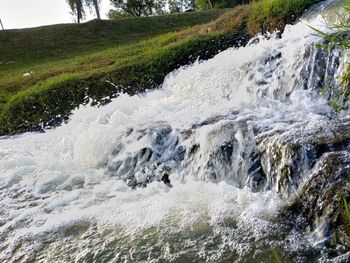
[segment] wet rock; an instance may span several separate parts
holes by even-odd
[[[297,228],[304,231],[309,227],[312,232],[312,237],[316,243],[324,242],[331,247],[335,247],[340,244],[343,249],[350,249],[350,223],[346,217],[344,203],[344,199],[349,201],[350,195],[350,153],[347,151],[325,153],[317,162],[311,173],[310,177],[290,199],[287,204],[283,209],[281,214],[285,221],[286,217]],[[300,217],[304,220],[296,220],[297,217]]]
[[[116,144],[110,155],[103,166],[107,166],[107,171],[110,175],[126,181],[129,186],[133,188],[140,187],[144,187],[155,180],[162,181],[167,185],[171,185],[169,177],[170,171],[177,168],[184,158],[186,151],[180,144],[178,135],[172,133],[173,129],[166,122],[157,122],[143,129],[136,130],[130,129],[119,139],[120,143]]]
[[[265,176],[265,190],[273,190],[282,194],[287,197],[297,191],[299,187],[308,176],[317,161],[324,153],[343,150],[347,149],[350,143],[350,118],[345,118],[338,121],[326,118],[319,119],[312,123],[304,123],[302,122],[291,125],[282,125],[274,127],[267,131],[257,136],[257,147],[260,154],[260,160],[262,169]]]
[[[251,188],[254,192],[262,191],[266,182],[266,177],[262,169],[260,157],[257,152],[254,152],[250,155],[249,160],[250,160],[249,165],[250,163],[247,173],[248,177],[247,182],[247,186]]]
[[[222,181],[242,187],[245,185],[247,171],[245,157],[243,154],[249,154],[244,139],[240,139],[245,128],[238,122],[234,120],[230,120],[230,115],[225,121],[219,115],[218,117],[209,119],[197,125],[192,127],[192,136],[185,142],[188,150],[183,162],[182,167],[184,167],[184,174],[190,174],[195,176],[202,181],[209,181],[217,183]]]
[[[336,86],[336,79],[333,77],[335,76],[340,64],[341,48],[337,47],[330,47],[309,46],[304,55],[304,59],[308,62],[303,65],[298,80],[299,84],[305,89],[312,90],[324,90],[329,89]]]
[[[165,173],[161,179],[161,181],[165,184],[170,187],[172,187],[172,186],[171,182],[169,178],[169,174]]]
[[[278,59],[282,58],[282,53],[279,51],[276,51],[272,52],[267,56],[264,58],[263,59],[263,64],[265,64],[265,65]]]

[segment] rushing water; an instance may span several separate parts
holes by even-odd
[[[257,37],[245,47],[223,51],[212,59],[182,68],[168,75],[161,89],[136,96],[122,95],[106,106],[99,108],[81,108],[75,111],[69,123],[46,133],[31,133],[9,138],[0,139],[0,262],[260,262],[273,260],[272,247],[283,252],[293,260],[302,262],[327,259],[327,250],[315,245],[315,240],[307,235],[291,230],[275,221],[276,215],[298,183],[280,186],[271,167],[259,157],[261,152],[268,153],[275,140],[273,134],[283,131],[290,139],[298,133],[302,139],[313,136],[311,131],[323,126],[326,130],[334,110],[327,105],[326,95],[314,91],[335,85],[337,76],[342,66],[341,51],[337,49],[330,50],[317,48],[315,44],[322,41],[308,25],[326,30],[325,21],[318,12],[293,26],[287,26],[282,37]],[[309,168],[302,166],[298,178],[301,182],[308,174]]]

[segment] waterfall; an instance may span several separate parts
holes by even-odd
[[[133,96],[123,94],[102,108],[82,107],[76,110],[68,123],[45,133],[28,133],[0,140],[0,262],[72,262],[218,262],[223,260],[242,262],[268,258],[273,246],[287,246],[300,261],[317,258],[319,249],[299,233],[286,234],[282,242],[279,237],[289,228],[275,221],[279,210],[310,176],[315,164],[322,154],[334,150],[346,150],[349,141],[340,143],[337,133],[350,134],[345,118],[347,113],[337,117],[326,100],[335,94],[318,92],[336,86],[344,66],[344,52],[338,48],[317,48],[316,44],[325,42],[311,27],[331,32],[323,16],[317,10],[317,14],[288,26],[280,38],[277,34],[255,37],[244,47],[227,49],[208,61],[200,61],[177,70],[168,75],[160,89]],[[319,145],[321,140],[327,140],[327,147]]]

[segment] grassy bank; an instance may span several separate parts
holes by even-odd
[[[207,12],[113,21],[94,21],[81,25],[60,25],[38,28],[0,32],[0,81],[0,135],[40,129],[41,125],[54,125],[66,119],[72,109],[88,101],[87,97],[93,98],[96,103],[106,96],[113,97],[122,90],[132,94],[160,85],[166,74],[180,66],[192,62],[199,57],[205,59],[213,56],[222,48],[235,45],[262,30],[272,30],[292,21],[307,7],[318,0],[299,1],[298,8],[294,10],[292,5],[285,5],[286,0],[261,0],[245,6],[239,6],[231,10],[216,10]],[[277,20],[268,27],[259,21],[272,21]],[[287,13],[283,8],[281,13],[281,7],[289,8]],[[261,7],[264,12],[257,12]],[[108,98],[101,102],[107,102]]]
[[[153,17],[130,18],[117,20],[95,20],[82,24],[63,24],[33,28],[26,29],[10,30],[4,32],[0,31],[0,62],[15,61],[15,66],[26,64],[36,64],[43,61],[49,61],[81,55],[122,45],[128,44],[153,37],[162,34],[182,30],[188,27],[209,22],[217,18],[227,10],[214,10],[202,12],[173,14]]]
[[[260,0],[252,2],[251,9],[249,15],[248,30],[250,34],[255,34],[261,32],[272,31],[276,29],[283,30],[286,24],[292,23],[305,12],[305,9],[316,3],[324,1],[322,0]]]

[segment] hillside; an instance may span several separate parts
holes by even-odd
[[[150,38],[154,36],[170,32],[178,31],[191,26],[205,23],[217,18],[227,10],[222,9],[202,12],[184,13],[167,15],[150,17],[128,18],[117,20],[93,20],[89,22],[81,24],[62,24],[33,28],[13,30],[0,31],[0,62],[16,61],[16,65],[37,63],[46,60],[52,60],[70,57],[76,55],[80,55],[95,51],[130,43]]]

